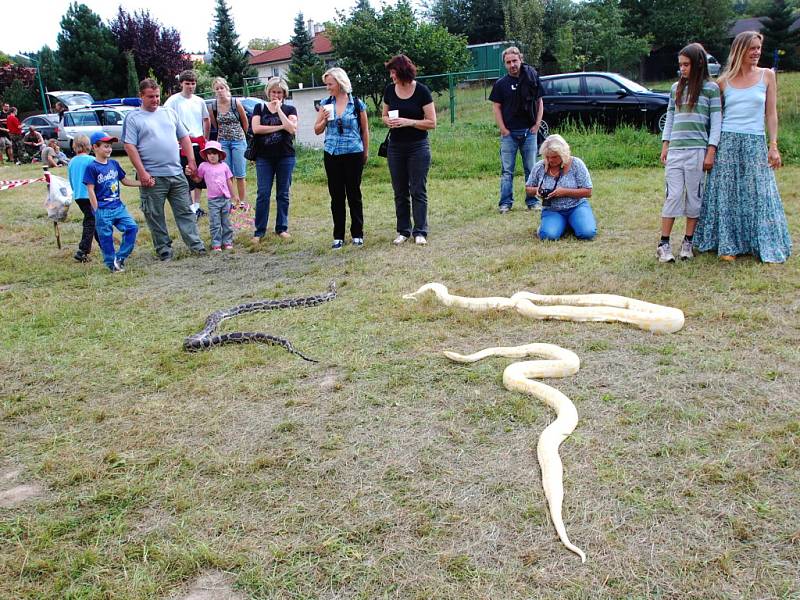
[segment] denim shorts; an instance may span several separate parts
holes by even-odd
[[[247,145],[246,140],[219,140],[220,145],[226,154],[226,162],[235,178],[242,178],[246,177],[246,170],[247,162],[244,156]]]

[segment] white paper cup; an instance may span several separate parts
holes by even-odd
[[[391,119],[395,119],[399,118],[399,110],[389,110],[388,113],[388,117]]]
[[[322,106],[322,107],[327,113],[327,120],[330,121],[334,120],[335,116],[334,114],[335,106],[332,104],[327,104]]]

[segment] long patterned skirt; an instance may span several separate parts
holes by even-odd
[[[783,263],[790,256],[792,245],[784,209],[778,190],[774,172],[768,165],[765,139],[763,135],[722,132],[714,166],[709,175],[705,189],[699,222],[694,237],[694,244],[701,252],[714,250],[720,255],[734,255],[753,254],[764,262]]]

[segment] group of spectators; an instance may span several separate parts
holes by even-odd
[[[48,167],[56,167],[68,164],[69,160],[65,154],[61,151],[55,139],[45,140],[32,124],[27,133],[23,132],[17,109],[4,102],[0,116],[0,165],[6,158],[9,162],[19,165],[24,161],[38,160]]]
[[[674,262],[669,236],[676,217],[686,217],[686,233],[681,244],[680,258],[692,259],[694,246],[703,251],[716,250],[722,260],[730,261],[743,254],[753,254],[765,262],[784,262],[791,253],[791,241],[773,170],[781,165],[777,144],[776,80],[773,71],[758,68],[762,36],[756,32],[744,32],[735,38],[728,63],[717,84],[709,81],[705,50],[698,43],[687,46],[679,55],[680,80],[672,87],[661,158],[666,166],[667,184],[657,256],[660,262]],[[130,112],[123,125],[122,142],[137,174],[142,209],[159,259],[168,261],[174,256],[163,209],[168,200],[184,243],[195,253],[205,254],[195,215],[201,188],[208,187],[213,251],[233,247],[228,217],[232,204],[245,200],[246,153],[255,162],[257,187],[253,241],[258,243],[267,233],[273,185],[275,190],[274,234],[288,240],[290,195],[295,159],[294,139],[298,125],[297,109],[286,103],[289,87],[277,76],[265,84],[266,101],[255,107],[251,124],[223,77],[213,80],[215,98],[210,112],[204,100],[194,94],[197,75],[191,69],[180,74],[181,90],[160,106],[160,88],[152,78],[140,82],[141,110]],[[579,239],[592,240],[598,229],[591,205],[592,183],[588,168],[560,135],[550,135],[539,145],[538,135],[543,113],[540,79],[515,46],[502,53],[507,74],[496,81],[489,97],[500,134],[501,171],[498,210],[505,215],[513,207],[513,175],[518,151],[521,155],[525,176],[526,208],[542,212],[538,235],[543,240],[557,240],[570,231]],[[428,132],[436,127],[436,114],[431,91],[416,79],[416,66],[402,53],[385,62],[391,82],[383,91],[382,120],[389,130],[380,152],[387,160],[394,195],[396,218],[395,246],[412,239],[417,246],[428,244],[427,181],[431,160]],[[333,251],[346,245],[347,209],[350,213],[350,240],[357,248],[364,244],[364,215],[361,188],[362,171],[369,158],[370,133],[365,102],[353,95],[350,79],[345,71],[335,66],[321,77],[330,95],[319,103],[314,132],[325,136],[323,161],[327,178],[333,227]],[[42,145],[41,139],[23,143],[15,109],[5,106],[0,131],[2,147],[12,161],[14,143]],[[86,232],[90,215],[85,211],[84,241],[75,259],[85,261],[93,237]],[[43,159],[58,164],[57,145],[42,150]],[[198,170],[198,163],[209,158],[210,167]],[[209,143],[212,123],[218,139]],[[765,118],[769,137],[768,147],[764,140]],[[248,148],[247,128],[254,134]],[[704,171],[710,172],[704,191]]]

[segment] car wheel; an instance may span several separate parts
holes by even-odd
[[[540,139],[545,139],[550,135],[548,123],[544,120],[542,120],[540,124],[539,133],[538,131]]]
[[[663,112],[657,117],[656,122],[656,129],[658,133],[662,133],[666,125],[667,117],[667,113]]]

